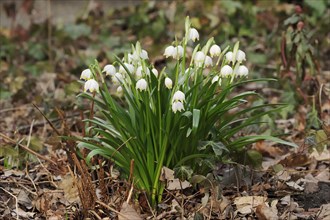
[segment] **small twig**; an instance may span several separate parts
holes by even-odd
[[[30,143],[32,134],[32,131],[34,123],[35,120],[33,119],[30,126],[29,134],[26,146],[29,148]]]
[[[89,212],[93,214],[98,220],[102,220],[102,218],[93,210],[89,210]]]
[[[130,219],[127,217],[127,216],[121,213],[113,208],[102,202],[98,200],[97,199],[96,203],[102,206],[115,213],[123,217],[124,218]]]
[[[16,213],[16,219],[19,220],[18,204],[18,200],[16,196],[11,193],[3,188],[4,187],[0,187],[1,189],[10,195],[15,199]]]
[[[61,134],[55,127],[52,123],[46,116],[39,108],[38,106],[33,103],[33,106],[39,111],[49,124],[54,131],[55,131],[58,136],[61,136]]]
[[[34,182],[30,176],[26,165],[26,171],[25,169],[26,175],[31,182],[35,190],[35,192],[33,194],[37,196],[37,193],[38,191]]]
[[[20,147],[32,154],[40,158],[41,159],[42,159],[56,165],[57,163],[46,157],[36,152],[22,144],[18,143],[14,140],[7,136],[2,133],[0,133],[0,136],[9,141],[13,143],[13,144],[17,144]]]
[[[146,201],[150,210],[150,211],[152,214],[155,219],[156,217],[156,215],[153,210],[148,200],[149,199],[146,199]],[[146,198],[147,198],[147,196],[145,191],[144,194]]]

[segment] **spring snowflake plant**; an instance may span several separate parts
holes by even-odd
[[[227,113],[233,109],[246,104],[245,97],[259,95],[253,91],[247,91],[228,98],[234,88],[245,83],[265,80],[246,80],[249,70],[244,64],[246,57],[244,52],[240,50],[238,41],[230,51],[229,46],[222,51],[215,43],[213,38],[209,39],[205,45],[196,44],[191,54],[187,48],[200,38],[196,29],[192,28],[188,17],[185,24],[185,35],[182,41],[176,41],[165,49],[164,56],[175,63],[175,68],[158,70],[148,61],[148,53],[142,49],[139,43],[132,47],[132,51],[112,64],[106,65],[102,71],[96,60],[89,69],[82,72],[81,79],[85,80],[84,92],[79,95],[88,98],[97,105],[97,116],[87,120],[90,127],[89,135],[79,140],[78,148],[88,148],[89,153],[86,159],[88,162],[95,154],[113,160],[123,173],[128,176],[130,171],[130,162],[134,159],[134,183],[137,188],[147,193],[149,200],[153,206],[161,201],[165,184],[159,181],[163,166],[173,168],[180,166],[189,166],[196,170],[201,159],[210,157],[216,153],[220,157],[231,151],[238,151],[256,141],[266,139],[291,145],[277,138],[266,136],[245,136],[237,137],[237,133],[247,126],[254,125],[256,120],[270,111],[260,111],[247,119],[241,119],[242,115],[259,110],[267,105],[244,108],[232,114]],[[200,144],[211,141],[216,141],[221,144],[221,152],[215,150],[213,145],[213,149]],[[108,85],[116,88],[118,98],[111,94]]]

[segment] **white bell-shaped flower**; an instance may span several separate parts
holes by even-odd
[[[155,76],[157,79],[158,77],[158,70],[154,68],[153,67],[152,72]]]
[[[245,52],[241,51],[243,50],[238,50],[236,56],[236,60],[239,62],[245,61],[246,60],[246,56]]]
[[[90,69],[86,69],[84,70],[83,70],[81,74],[80,79],[82,79],[86,81],[92,78],[92,73]]]
[[[116,69],[113,65],[107,64],[109,65],[104,66],[103,72],[107,73],[106,74],[106,76],[110,75],[111,76],[115,75],[116,71]]]
[[[221,48],[217,45],[215,44],[213,45],[212,45],[209,51],[212,58],[216,56],[219,56],[221,52]]]
[[[184,107],[183,103],[179,101],[172,103],[172,110],[175,114],[177,111],[182,112],[180,111],[185,110]]]
[[[149,59],[147,51],[142,49],[140,54],[140,58],[145,59],[143,60]]]
[[[165,85],[168,89],[172,89],[173,82],[172,81],[170,78],[166,77],[165,80]]]
[[[233,70],[232,67],[228,66],[230,65],[226,65],[222,67],[220,71],[221,76],[223,77],[227,77],[233,74]]]
[[[226,53],[225,56],[227,61],[229,62],[233,62],[234,59],[232,58],[234,58],[233,54],[234,53],[230,51]]]
[[[123,65],[128,69],[129,73],[127,73],[124,67],[122,66],[120,66],[119,71],[119,73],[123,74],[126,73],[129,74],[134,72],[134,66],[133,65],[128,63],[124,63]]]
[[[136,71],[135,75],[137,79],[138,79],[142,78],[143,74],[142,73],[142,66],[139,66]]]
[[[192,40],[194,42],[197,40],[195,39],[199,40],[199,35],[198,31],[194,28],[190,28],[189,31],[189,40]]]
[[[185,94],[181,91],[179,90],[175,92],[172,99],[172,103],[180,101],[180,102],[184,102],[185,100]]]
[[[243,77],[248,75],[249,71],[247,67],[243,65],[240,65],[237,70],[237,76]]]
[[[89,79],[89,80],[85,82],[84,88],[84,92],[88,91],[91,92],[99,92],[99,85],[97,81],[93,79]]]
[[[174,55],[176,52],[176,50],[174,46],[169,46],[165,49],[164,56],[167,58]]]
[[[179,45],[173,49],[175,49],[174,55],[173,53],[173,58],[175,59],[179,59],[184,56],[183,55],[184,50],[182,46]]]
[[[196,66],[202,66],[203,63],[205,59],[205,55],[202,51],[198,51],[195,55],[194,57],[194,61]]]
[[[219,76],[217,75],[215,76],[214,76],[211,82],[212,84],[216,83],[219,79]]]
[[[206,56],[205,59],[205,66],[208,67],[213,66],[213,62],[211,57],[210,56]]]
[[[123,75],[120,73],[115,73],[115,74],[112,78],[113,83],[116,84],[120,84],[124,79]]]
[[[146,80],[145,79],[141,79],[137,81],[136,85],[136,89],[141,91],[145,91],[146,90],[148,85]]]

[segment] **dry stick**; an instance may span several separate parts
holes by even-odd
[[[89,210],[89,212],[93,214],[98,220],[102,220],[102,218],[93,210]]]
[[[37,193],[38,191],[34,182],[30,176],[29,174],[27,164],[26,167],[25,171],[27,176],[31,182],[35,190],[35,193],[32,193],[37,196]]]
[[[13,143],[13,144],[17,144],[20,147],[32,154],[40,158],[41,159],[42,159],[56,165],[57,163],[46,157],[36,152],[22,144],[18,143],[14,140],[7,136],[2,133],[0,133],[0,136],[9,141]]]
[[[42,115],[47,121],[52,128],[56,133],[58,136],[61,136],[61,134],[55,127],[52,123],[46,116],[39,108],[38,106],[33,103],[33,105]]]
[[[0,186],[1,189],[10,195],[15,199],[16,213],[16,219],[19,220],[18,204],[18,200],[17,197],[8,191],[1,187]]]
[[[104,203],[99,200],[98,200],[95,202],[102,206],[115,213],[118,215],[119,215],[125,218],[130,219],[125,215],[123,214],[111,207]]]

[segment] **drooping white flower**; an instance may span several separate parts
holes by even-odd
[[[185,110],[184,107],[183,103],[179,101],[172,103],[172,110],[175,114],[177,111],[182,112],[180,111]]]
[[[199,35],[198,31],[194,28],[190,28],[189,31],[189,40],[192,40],[194,42],[197,40],[195,39],[199,40]]]
[[[115,74],[112,78],[112,80],[114,84],[119,84],[122,80],[123,82],[124,78],[122,74],[120,73],[115,73]]]
[[[234,59],[233,54],[233,52],[230,51],[226,53],[225,56],[227,61],[229,62],[233,62],[233,57]]]
[[[214,76],[211,82],[212,84],[216,83],[219,79],[219,76],[217,75],[215,76]]]
[[[134,66],[133,65],[128,63],[124,63],[123,65],[128,69],[129,73],[127,73],[124,67],[122,66],[120,66],[119,71],[119,73],[123,74],[126,73],[129,74],[134,72]]]
[[[180,101],[180,102],[184,102],[185,100],[185,94],[181,91],[179,90],[175,92],[172,99],[172,103]]]
[[[244,77],[242,76],[247,76],[249,72],[247,67],[243,65],[240,65],[237,70],[237,76]]]
[[[215,44],[213,45],[212,45],[209,51],[212,58],[215,56],[219,56],[221,52],[221,48],[217,45]]]
[[[148,85],[146,80],[145,79],[141,79],[137,81],[136,85],[136,89],[141,91],[145,91],[146,90]]]
[[[142,66],[139,66],[136,71],[135,75],[137,79],[143,78],[142,77]]]
[[[106,74],[106,76],[110,75],[111,76],[115,75],[116,71],[116,69],[113,65],[107,64],[109,65],[104,66],[103,72],[107,73]]]
[[[172,80],[170,78],[166,77],[165,80],[165,86],[169,89],[171,89],[173,84]]]
[[[116,90],[116,92],[119,97],[123,96],[123,90],[122,86],[118,86]]]
[[[152,72],[155,76],[157,79],[158,77],[158,70],[154,68],[153,67]]]
[[[205,59],[205,55],[202,51],[198,51],[195,55],[194,57],[194,61],[196,66],[202,66],[203,63]]]
[[[220,71],[221,76],[223,77],[227,77],[231,75],[232,75],[233,71],[232,67],[228,66],[230,65],[226,65],[222,67]]]
[[[83,79],[87,81],[88,80],[92,78],[92,73],[90,69],[87,69],[83,70],[81,74],[80,79]]]
[[[149,59],[147,51],[142,49],[140,54],[140,58],[145,59],[143,60],[148,59]]]
[[[205,59],[205,65],[206,67],[213,66],[213,62],[211,57],[210,56],[206,56]]]
[[[167,58],[174,55],[176,52],[176,48],[175,50],[174,46],[169,46],[165,49],[164,56]]]
[[[93,79],[89,79],[89,80],[85,82],[84,88],[84,92],[88,91],[91,92],[95,92],[93,91],[99,92],[99,85],[97,81]]]
[[[246,56],[245,52],[241,51],[243,50],[238,50],[236,56],[236,60],[239,62],[245,61],[246,60]]]
[[[183,57],[184,50],[182,46],[181,45],[177,45],[179,46],[175,47],[175,55],[172,57],[175,59],[181,59],[179,58]]]

